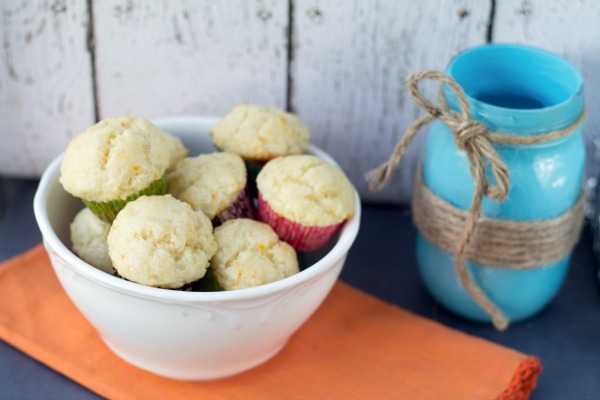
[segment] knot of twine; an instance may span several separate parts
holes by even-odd
[[[409,144],[423,126],[436,119],[445,124],[452,131],[456,146],[466,153],[471,176],[474,182],[474,191],[471,204],[463,219],[462,230],[455,246],[451,246],[455,257],[455,270],[460,281],[476,303],[490,316],[495,327],[501,331],[509,326],[509,320],[476,283],[465,264],[469,247],[473,240],[478,223],[482,215],[482,202],[484,196],[500,202],[506,198],[510,187],[510,178],[507,166],[495,150],[493,143],[521,145],[535,144],[557,139],[571,133],[581,124],[585,117],[585,111],[567,128],[533,136],[522,136],[511,134],[490,132],[484,123],[472,119],[469,106],[464,92],[461,86],[451,78],[439,72],[433,71],[422,71],[410,76],[407,83],[412,97],[417,105],[427,112],[409,127],[396,146],[388,161],[367,174],[370,189],[374,191],[383,188],[402,158]],[[418,83],[425,79],[435,80],[447,85],[454,93],[458,101],[459,113],[449,110],[443,97],[441,87],[438,96],[439,106],[434,105],[419,92]],[[486,170],[487,166],[494,180],[489,179]]]

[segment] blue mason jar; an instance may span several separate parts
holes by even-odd
[[[484,45],[463,52],[452,60],[445,72],[465,90],[473,119],[484,122],[491,132],[503,132],[526,136],[537,135],[568,127],[575,122],[584,110],[583,80],[579,72],[567,61],[543,50],[519,45]],[[535,145],[494,145],[510,172],[510,189],[505,201],[498,202],[485,197],[482,210],[484,216],[496,219],[526,221],[556,218],[573,207],[581,192],[585,161],[585,149],[581,124],[573,133],[559,139]],[[567,274],[570,253],[560,261],[530,269],[518,270],[467,263],[467,267],[476,282],[494,304],[512,321],[523,320],[535,314],[550,302],[560,288]],[[424,183],[438,196],[460,209],[467,210],[472,202],[474,185],[465,153],[456,147],[453,135],[446,125],[436,120],[431,126],[426,146],[422,175]],[[417,240],[417,259],[420,273],[428,290],[441,305],[461,316],[478,321],[488,322],[492,319],[474,301],[460,282],[454,268],[454,257],[431,243],[419,232]],[[450,109],[459,111],[457,99],[448,88],[444,86],[444,96]]]

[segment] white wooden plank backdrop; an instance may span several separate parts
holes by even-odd
[[[405,128],[419,114],[405,90],[404,77],[421,69],[443,69],[453,55],[463,49],[489,41],[525,43],[545,48],[567,58],[580,68],[586,79],[587,100],[590,116],[585,130],[591,155],[596,148],[594,142],[600,143],[600,117],[594,110],[600,106],[600,4],[595,0],[419,0],[287,0],[180,1],[104,0],[2,0],[0,8],[0,174],[12,176],[37,176],[54,156],[63,150],[72,136],[88,127],[95,119],[125,113],[143,115],[152,118],[177,115],[223,115],[238,103],[246,102],[273,105],[297,112],[313,130],[313,142],[328,151],[340,162],[365,199],[405,204],[410,197],[414,168],[422,150],[423,138],[413,145],[406,160],[386,190],[375,194],[367,192],[363,174],[385,160]]]
[[[62,152],[72,137],[84,127],[94,123],[94,111],[90,54],[87,48],[88,13],[86,3],[78,0],[64,1],[29,1],[3,0],[0,4],[0,42],[2,46],[0,53],[0,173],[21,176],[37,176],[58,153]]]
[[[242,102],[248,102],[286,107],[288,3],[276,0],[254,1],[241,0],[227,1],[178,1],[108,0],[94,2],[94,27],[96,42],[96,71],[100,117],[112,116],[126,113],[153,118],[176,115],[223,115]]]

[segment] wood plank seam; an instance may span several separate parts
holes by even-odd
[[[295,108],[292,100],[294,87],[294,78],[292,68],[292,64],[294,60],[295,33],[294,24],[294,0],[288,0],[288,13],[287,42],[287,60],[286,71],[287,75],[286,86],[286,111],[295,112]]]
[[[496,4],[496,0],[490,0],[490,10],[488,24],[487,23],[486,42],[488,43],[492,43],[493,41],[494,27],[495,18]]]
[[[86,43],[86,47],[90,57],[90,64],[92,87],[92,94],[94,114],[94,121],[99,121],[100,112],[97,91],[98,86],[97,82],[96,65],[95,42],[94,21],[93,4],[93,0],[87,0],[87,9],[88,19]]]

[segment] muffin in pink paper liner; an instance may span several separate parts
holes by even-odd
[[[257,177],[258,197],[258,214],[260,220],[270,225],[277,233],[281,239],[287,242],[299,252],[314,251],[325,245],[346,220],[353,216],[355,207],[354,189],[342,171],[337,167],[311,155],[295,155],[273,159],[268,162]]]
[[[252,201],[247,188],[247,174],[244,162],[240,156],[232,153],[223,152],[221,153],[203,154],[193,158],[186,158],[178,162],[174,168],[167,176],[168,190],[174,197],[191,205],[194,210],[200,210],[211,219],[214,226],[218,226],[229,219],[242,218],[255,218],[255,213]]]

